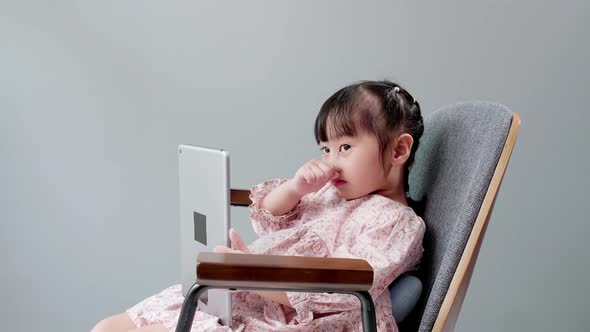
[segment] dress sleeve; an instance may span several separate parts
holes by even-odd
[[[252,202],[249,207],[250,211],[250,215],[255,233],[261,237],[269,233],[275,232],[282,229],[289,228],[295,225],[296,221],[299,217],[307,199],[305,195],[292,210],[280,216],[275,216],[268,210],[261,207],[260,203],[263,198],[274,189],[289,180],[287,179],[272,179],[259,184],[251,188],[249,197]]]
[[[367,220],[366,227],[363,227],[354,241],[350,241],[335,250],[332,257],[351,258],[358,258],[366,260],[371,266],[374,272],[372,286],[369,292],[374,302],[383,293],[393,280],[403,273],[417,268],[421,259],[423,251],[422,242],[425,230],[425,225],[422,219],[416,216],[412,216],[408,213],[394,215],[387,215],[383,214],[375,220]],[[356,296],[349,294],[338,294],[295,292],[287,292],[287,296],[291,304],[296,311],[302,323],[313,319],[314,313],[337,312],[355,310],[360,310],[360,301]]]

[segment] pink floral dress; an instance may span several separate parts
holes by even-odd
[[[423,253],[422,241],[425,230],[425,222],[409,207],[380,195],[371,195],[348,201],[342,199],[330,181],[319,191],[307,195],[289,212],[281,216],[274,216],[268,211],[260,207],[261,199],[287,179],[274,179],[254,186],[251,190],[250,215],[254,229],[260,238],[248,246],[253,254],[358,258],[366,260],[374,270],[373,285],[369,292],[375,304],[378,331],[398,331],[393,318],[388,285],[401,274],[417,268]],[[320,293],[286,292],[292,307],[280,304],[248,291],[232,292],[232,322],[230,327],[219,325],[218,318],[197,309],[191,331],[362,331],[362,320],[360,302],[354,295]],[[154,324],[164,324],[170,331],[174,331],[183,301],[180,285],[174,285],[128,309],[127,313],[138,327]]]

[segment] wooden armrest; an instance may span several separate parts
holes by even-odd
[[[250,193],[250,191],[248,190],[236,189],[231,189],[230,192],[230,205],[237,206],[249,206],[252,202],[249,197]]]
[[[292,289],[327,289],[351,291],[367,291],[371,288],[373,280],[373,268],[364,260],[360,259],[290,256],[221,253],[203,252],[199,254],[196,270],[197,276],[196,284],[215,286],[257,287]]]

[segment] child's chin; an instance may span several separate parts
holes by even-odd
[[[337,194],[343,199],[347,199],[345,193],[337,187],[335,187],[336,189]]]
[[[349,200],[353,200],[358,198],[362,196],[363,195],[359,195],[351,194],[349,190],[342,190],[341,188],[335,187],[338,189],[337,191],[339,195],[342,199]]]

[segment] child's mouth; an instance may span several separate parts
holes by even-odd
[[[339,180],[335,180],[334,183],[335,186],[339,186],[345,184],[346,182],[347,181]]]

